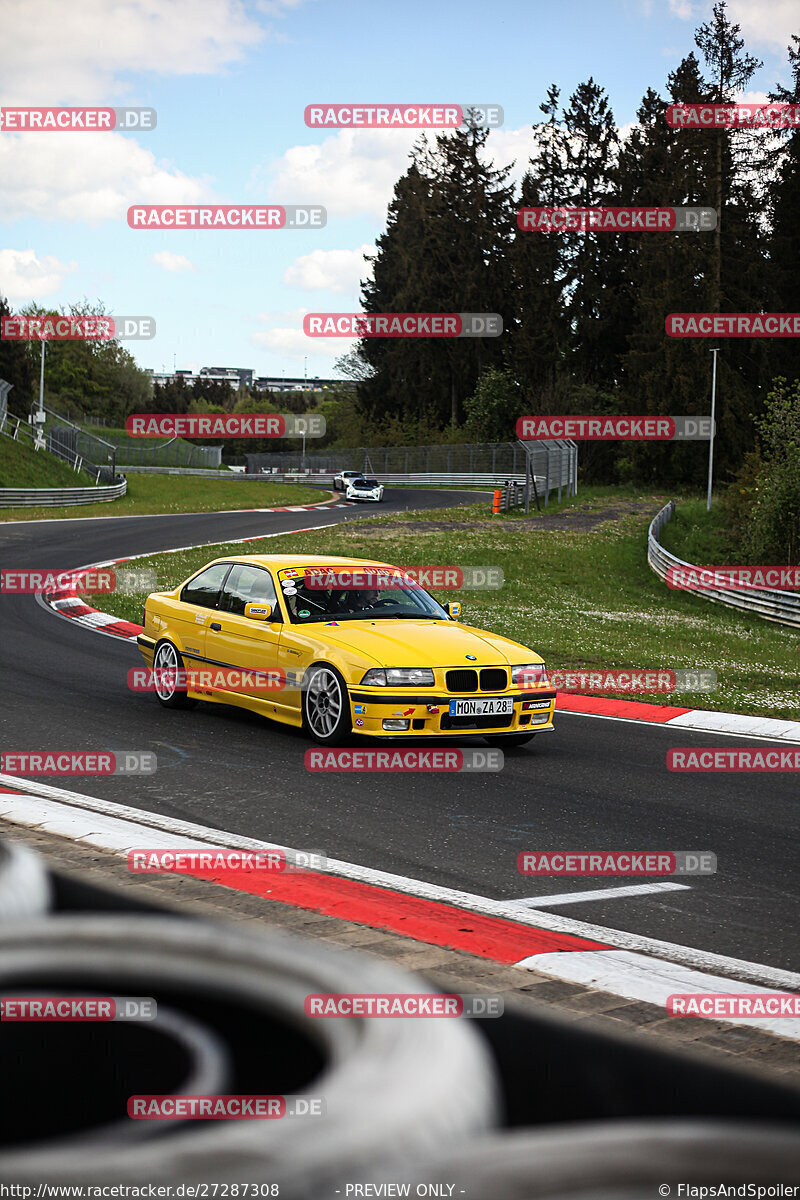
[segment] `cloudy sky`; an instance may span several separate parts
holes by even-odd
[[[524,165],[531,151],[531,131],[549,83],[560,84],[563,100],[589,75],[607,89],[618,125],[629,125],[646,87],[664,88],[666,76],[693,47],[693,30],[711,12],[710,0],[404,0],[252,0],[36,0],[0,0],[0,23],[7,48],[0,84],[0,104],[10,106],[82,105],[153,106],[159,115],[154,132],[0,133],[0,290],[15,309],[31,301],[56,307],[88,297],[118,314],[151,314],[159,332],[152,342],[127,343],[142,367],[252,366],[258,374],[304,374],[325,376],[350,343],[305,338],[301,322],[306,311],[357,311],[364,258],[384,226],[386,206],[416,134],[405,130],[309,130],[303,111],[311,102],[496,103],[504,106],[505,124],[488,140],[496,162]],[[324,204],[329,221],[322,231],[132,230],[125,221],[129,204]],[[765,61],[749,95],[761,99],[776,81],[789,83],[785,47],[800,28],[795,0],[731,0],[728,14],[742,25],[749,50]]]

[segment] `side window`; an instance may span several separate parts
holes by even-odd
[[[180,594],[180,599],[184,602],[206,608],[216,609],[221,586],[230,567],[230,563],[219,563],[207,568],[185,585]]]
[[[246,603],[269,603],[278,614],[280,612],[273,582],[270,574],[265,569],[248,564],[234,564],[228,577],[220,601],[220,610],[243,615]]]

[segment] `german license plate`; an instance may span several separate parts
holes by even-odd
[[[513,711],[513,697],[497,697],[495,698],[483,698],[451,700],[449,704],[449,712],[451,716],[462,716],[512,715]]]

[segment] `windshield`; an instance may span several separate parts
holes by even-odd
[[[279,572],[279,582],[292,623],[303,624],[317,622],[373,621],[387,619],[448,620],[448,614],[427,592],[394,568],[346,568],[332,566],[294,569]]]

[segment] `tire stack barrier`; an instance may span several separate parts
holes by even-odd
[[[796,1183],[800,1165],[800,1088],[737,1067],[721,1066],[631,1037],[577,1026],[544,1006],[530,1013],[508,1010],[500,1019],[314,1019],[304,1013],[307,994],[435,993],[430,984],[381,961],[307,939],[271,932],[258,935],[184,914],[165,913],[127,889],[107,890],[78,877],[47,873],[36,855],[16,843],[0,842],[0,996],[152,996],[158,1019],[144,1022],[0,1022],[0,1182],[39,1185],[235,1183],[278,1186],[282,1200],[332,1200],[350,1194],[465,1195],[471,1200],[650,1200],[662,1184],[697,1184]],[[323,1116],[273,1120],[132,1120],[126,1116],[129,1095],[258,1094],[322,1098]],[[384,1185],[384,1191],[346,1192],[346,1184]],[[453,1188],[449,1193],[415,1190],[434,1183]],[[392,1182],[411,1190],[385,1190]]]
[[[304,1015],[307,994],[435,992],[430,985],[377,960],[274,933],[257,936],[221,925],[162,916],[64,914],[52,919],[28,920],[0,931],[0,996],[59,995],[150,996],[167,1012],[168,1024],[0,1022],[0,1062],[5,1062],[3,1097],[15,1096],[16,1119],[0,1122],[0,1177],[4,1182],[79,1185],[108,1182],[170,1184],[215,1180],[279,1184],[281,1198],[332,1195],[336,1183],[363,1171],[381,1172],[400,1150],[411,1162],[444,1146],[459,1147],[500,1120],[499,1086],[489,1049],[467,1020],[317,1019]],[[127,1095],[174,1092],[321,1096],[324,1116],[274,1120],[128,1121]],[[145,1127],[134,1139],[124,1131],[127,1123]],[[181,1084],[188,1077],[205,1086]]]

